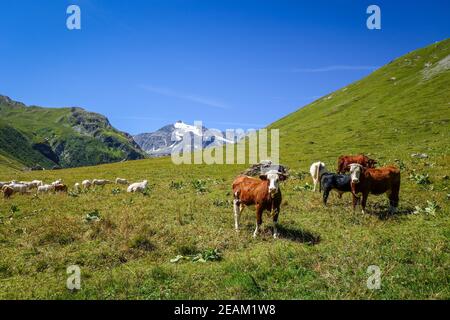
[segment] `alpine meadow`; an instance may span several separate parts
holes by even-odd
[[[283,195],[278,230],[280,239],[272,239],[273,225],[268,213],[264,213],[261,234],[254,239],[255,213],[253,206],[246,208],[242,213],[240,233],[234,230],[232,181],[249,165],[174,165],[169,157],[151,158],[57,170],[23,171],[22,167],[41,161],[48,167],[55,164],[27,145],[33,141],[38,142],[52,131],[52,136],[73,135],[66,125],[58,132],[61,121],[66,123],[70,114],[81,110],[56,109],[50,113],[23,105],[9,110],[3,103],[0,109],[0,181],[30,181],[35,179],[50,182],[60,179],[69,187],[68,193],[30,194],[15,194],[9,199],[0,198],[0,299],[450,299],[450,90],[450,40],[446,39],[409,53],[378,69],[368,76],[331,93],[271,124],[267,129],[280,129],[280,163],[289,167],[289,178],[279,184]],[[401,171],[400,203],[396,214],[388,214],[389,201],[385,195],[369,195],[367,213],[352,209],[352,195],[348,192],[340,198],[332,192],[327,206],[323,206],[321,193],[313,191],[309,167],[313,162],[323,161],[334,173],[338,157],[344,154],[364,154],[379,161],[377,166],[396,165]],[[76,191],[72,186],[86,179],[106,179],[114,181],[118,176],[132,182],[148,180],[148,186],[143,193],[126,193],[126,186],[112,184]],[[138,159],[144,157],[127,138],[104,121],[102,133],[126,145],[119,153],[107,147],[101,154],[116,161],[126,158],[128,150]],[[67,290],[67,266],[78,265],[81,271],[81,290]],[[369,266],[378,266],[381,272],[381,287],[377,290],[368,289]],[[74,159],[79,164],[103,163],[102,159]],[[77,142],[73,146],[75,155],[84,144]],[[99,141],[86,137],[93,146]]]

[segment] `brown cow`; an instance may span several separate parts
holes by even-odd
[[[364,214],[369,193],[375,195],[379,195],[386,193],[390,201],[389,213],[394,213],[398,207],[400,186],[400,170],[394,166],[390,166],[382,168],[365,168],[359,164],[350,164],[351,188],[353,196],[353,209],[355,209],[359,197],[357,196],[360,192],[362,194],[361,207]]]
[[[6,185],[2,187],[1,191],[3,192],[5,200],[6,199],[7,199],[11,197],[14,193],[14,189],[9,186]]]
[[[342,174],[349,171],[349,165],[354,163],[359,164],[366,168],[374,168],[377,161],[370,158],[364,155],[349,156],[345,156],[343,155],[338,158],[337,173]]]
[[[284,181],[287,177],[286,175],[275,170],[271,170],[265,174],[260,175],[260,179],[253,178],[248,176],[240,176],[235,179],[233,183],[234,207],[235,225],[236,231],[239,231],[239,218],[245,206],[255,205],[256,209],[256,228],[252,237],[256,237],[259,231],[259,228],[262,223],[262,215],[265,209],[266,210],[271,212],[274,224],[274,238],[278,237],[277,225],[282,197],[279,185],[279,181]]]
[[[64,184],[56,184],[54,187],[55,192],[63,192],[67,193],[68,191],[68,187]]]

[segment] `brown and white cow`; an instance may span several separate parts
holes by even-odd
[[[256,227],[252,237],[257,237],[262,222],[262,215],[265,210],[271,212],[274,224],[274,230],[273,237],[278,238],[277,226],[282,196],[279,184],[280,181],[284,181],[287,177],[286,175],[275,170],[271,170],[264,174],[260,175],[260,179],[254,178],[247,176],[240,176],[235,179],[233,183],[234,207],[235,227],[236,231],[239,231],[239,222],[240,216],[245,206],[255,205],[256,209]]]
[[[394,213],[398,207],[400,186],[400,170],[394,166],[390,166],[382,168],[365,168],[359,164],[350,164],[351,188],[353,196],[353,209],[355,209],[358,198],[359,200],[358,194],[362,194],[362,198],[361,203],[362,211],[364,214],[368,196],[369,194],[380,195],[386,193],[390,202],[390,207],[389,212]]]
[[[342,174],[349,171],[349,165],[352,164],[359,164],[364,167],[367,168],[374,168],[377,161],[366,156],[365,155],[347,156],[342,155],[338,158],[337,173]]]

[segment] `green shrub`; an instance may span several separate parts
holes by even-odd
[[[170,189],[179,190],[184,188],[184,182],[182,181],[171,181],[170,186],[169,184]]]
[[[410,174],[409,179],[415,182],[416,184],[421,185],[427,185],[431,184],[431,182],[428,174],[417,174],[413,172],[413,173]]]
[[[207,183],[205,180],[198,179],[196,179],[191,182],[191,183],[193,187],[196,191],[198,193],[204,193],[208,192],[207,185],[206,187]]]
[[[302,186],[303,185],[298,185],[294,186],[293,190],[296,191],[309,191],[313,190],[313,186],[308,183],[304,183],[306,184]]]

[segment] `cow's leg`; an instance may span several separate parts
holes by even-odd
[[[327,203],[327,200],[329,196],[330,190],[331,189],[328,188],[324,189],[323,198],[323,203],[326,207]]]
[[[259,232],[259,229],[262,223],[262,215],[263,211],[262,206],[258,205],[256,205],[256,227],[254,233],[253,232],[253,237],[256,238]]]
[[[235,229],[238,233],[239,229],[239,223],[241,210],[240,208],[240,204],[238,199],[235,199],[234,202],[234,211],[235,225]]]
[[[277,239],[279,235],[277,228],[278,222],[278,220],[280,209],[278,206],[275,210],[275,212],[273,218],[274,228],[273,235],[274,239]]]
[[[313,179],[313,192],[316,192],[316,189],[318,181],[315,179]]]
[[[367,204],[368,195],[367,193],[363,193],[361,201],[362,213],[365,214],[366,202]]]
[[[352,201],[353,211],[355,211],[356,207],[356,206],[358,203],[358,198],[354,195],[352,195]]]
[[[389,199],[390,203],[389,213],[393,215],[396,211],[398,206],[399,200],[398,190],[391,190],[390,194],[388,194]]]

